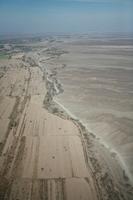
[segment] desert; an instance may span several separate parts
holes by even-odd
[[[133,136],[132,132],[133,128],[133,38],[126,35],[107,35],[102,37],[87,35],[57,35],[29,37],[19,38],[1,39],[0,60],[0,199],[5,200],[63,200],[89,200],[132,200],[133,194]]]

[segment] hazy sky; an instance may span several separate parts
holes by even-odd
[[[7,33],[5,34],[12,33],[46,33],[50,32],[63,33],[74,33],[103,32],[133,32],[133,0],[0,0],[0,34]]]

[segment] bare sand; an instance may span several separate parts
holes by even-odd
[[[121,161],[121,163],[126,170],[132,182],[133,182],[133,112],[133,40],[128,36],[121,36],[93,37],[95,36],[90,37],[86,35],[79,36],[71,36],[68,38],[62,38],[60,44],[56,38],[49,50],[42,53],[43,60],[45,56],[51,56],[51,59],[42,62],[48,67],[46,68],[56,71],[57,76],[63,86],[64,92],[56,97],[57,102],[65,107],[72,115],[81,120],[88,130],[88,131],[93,133],[109,150],[115,152]]]
[[[53,100],[57,94],[60,96],[64,89],[57,77],[57,70],[54,68],[50,67],[50,60],[54,58],[56,61],[54,66],[58,65],[57,58],[66,52],[60,49],[56,50],[51,41],[30,44],[28,45],[34,50],[27,53],[22,52],[17,57],[14,53],[11,59],[5,59],[0,61],[0,146],[0,199],[5,200],[55,200],[75,200],[127,200],[131,200],[133,196],[132,187],[126,172],[121,166],[116,158],[115,153],[111,153],[95,138],[94,134],[90,133],[81,123],[78,119],[75,119],[58,104]],[[65,65],[60,65],[65,69]],[[47,55],[44,54],[47,49]],[[46,58],[47,63],[44,62]]]
[[[87,199],[88,195],[92,199],[98,199],[94,183],[88,169],[85,159],[81,140],[81,136],[77,127],[72,121],[61,118],[48,112],[44,107],[43,103],[47,90],[43,78],[43,74],[39,67],[31,67],[24,65],[22,67],[20,63],[9,67],[1,80],[0,113],[0,143],[1,147],[0,166],[0,199],[39,199],[65,199],[65,198],[73,200],[74,198],[79,199]],[[86,183],[85,177],[89,180],[90,184]]]

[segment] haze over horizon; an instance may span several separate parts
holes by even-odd
[[[131,26],[133,23],[133,15],[132,11],[133,5],[133,0],[118,0],[114,1],[108,0],[44,0],[46,1],[40,0],[37,1],[33,0],[11,0],[13,1],[5,0],[0,0],[0,34],[22,34],[49,33],[47,32],[56,33],[85,33],[92,32],[103,33],[110,32],[117,33],[115,32],[126,33],[133,33],[133,26]]]

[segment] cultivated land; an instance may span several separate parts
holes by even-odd
[[[0,58],[0,199],[5,200],[89,200],[131,200],[133,197],[133,189],[131,185],[132,175],[132,165],[133,159],[132,150],[133,146],[132,124],[132,83],[132,46],[128,44],[129,40],[125,39],[121,39],[120,44],[114,45],[109,39],[101,44],[101,39],[94,38],[88,39],[88,36],[49,36],[45,37],[36,37],[20,39],[14,39],[2,41],[6,47],[2,46],[1,51],[5,52],[10,55],[10,58],[4,57]],[[101,142],[102,140],[107,146],[112,145],[110,150],[104,146]],[[120,154],[122,163],[118,158],[116,151]],[[87,129],[81,122],[87,123]],[[108,131],[114,131],[113,135]],[[76,114],[76,118],[72,117]],[[116,61],[118,64],[116,68]]]

